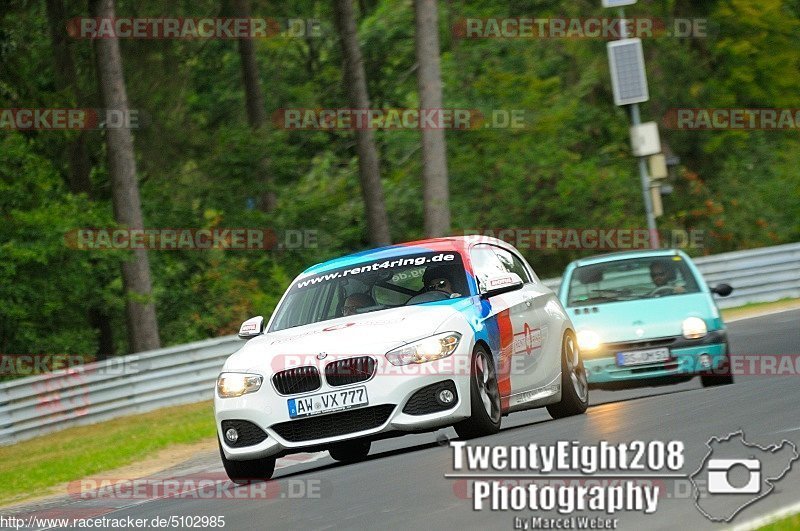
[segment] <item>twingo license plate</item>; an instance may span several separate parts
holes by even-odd
[[[670,352],[668,348],[657,348],[644,350],[623,352],[617,352],[616,357],[617,365],[622,367],[654,363],[670,360]]]
[[[365,386],[347,389],[313,395],[297,398],[287,400],[288,409],[290,418],[296,418],[339,411],[368,405],[368,398]]]

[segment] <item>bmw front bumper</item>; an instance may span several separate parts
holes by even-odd
[[[322,450],[338,442],[354,439],[378,439],[408,432],[428,431],[452,425],[470,416],[470,384],[469,367],[471,351],[467,341],[445,363],[433,362],[416,366],[394,367],[382,356],[375,356],[377,363],[375,374],[368,380],[343,386],[330,386],[323,377],[321,387],[309,393],[282,395],[278,393],[267,374],[259,391],[234,398],[221,398],[215,395],[215,413],[218,436],[227,460],[245,460],[313,450]],[[335,412],[292,419],[289,415],[288,400],[327,392],[343,390],[365,386],[369,401],[368,405]],[[426,393],[416,393],[429,387],[435,390],[447,385],[455,394],[454,404],[440,405],[438,411],[422,414],[430,400]],[[232,443],[225,438],[225,431],[231,426],[240,426],[246,423],[248,430],[257,433],[257,443],[244,445],[248,440]]]

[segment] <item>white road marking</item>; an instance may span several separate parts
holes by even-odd
[[[316,453],[303,455],[299,460],[291,455],[277,459],[275,470],[286,468],[295,465],[308,463],[317,461],[327,456],[328,452],[320,452]]]
[[[776,431],[770,432],[770,434],[786,433],[796,431],[800,431],[800,426],[797,427],[784,429]]]

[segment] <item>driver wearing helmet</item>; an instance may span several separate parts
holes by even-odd
[[[463,296],[456,292],[453,286],[453,268],[449,266],[433,266],[426,269],[423,275],[423,289],[425,292],[432,291],[440,291],[448,294],[449,298],[455,298]]]

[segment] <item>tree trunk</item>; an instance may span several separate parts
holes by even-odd
[[[66,94],[72,100],[64,105],[82,107],[85,101],[78,84],[77,75],[73,59],[70,40],[67,38],[64,0],[46,0],[46,6],[55,70],[55,84],[58,91]],[[74,139],[68,142],[66,149],[67,153],[68,173],[65,177],[65,181],[71,193],[76,194],[84,193],[91,198],[93,194],[90,177],[91,165],[88,154],[85,131],[79,131]],[[99,361],[114,355],[113,329],[110,315],[99,301],[88,300],[87,319],[90,325],[98,331],[98,343],[95,359]],[[95,265],[96,260],[89,258],[90,265]]]
[[[55,84],[58,91],[67,93],[72,99],[68,106],[80,106],[83,102],[83,98],[77,83],[74,63],[71,52],[70,44],[66,32],[66,20],[63,0],[46,0],[46,9],[55,67]],[[91,194],[90,166],[86,144],[86,131],[79,131],[74,140],[69,143],[67,147],[69,172],[67,182],[71,192]]]
[[[447,169],[445,135],[443,129],[428,129],[422,128],[423,183],[423,202],[425,234],[429,237],[437,237],[449,235],[450,230],[449,190]],[[442,109],[442,87],[440,65],[438,29],[438,13],[437,0],[415,0],[416,48],[419,100],[421,109]]]
[[[254,131],[260,130],[266,121],[266,112],[263,94],[260,86],[258,66],[256,61],[254,41],[248,38],[239,38],[238,46],[241,63],[248,123]],[[272,212],[276,205],[276,195],[274,191],[274,181],[269,170],[269,159],[265,156],[258,161],[259,171],[263,179],[265,189],[259,199],[259,208],[265,212]],[[250,4],[249,0],[233,0],[234,17],[250,19],[251,15]]]
[[[385,245],[391,242],[388,217],[386,211],[380,174],[380,163],[372,129],[365,127],[356,128],[356,147],[359,165],[359,174],[363,198],[365,205],[369,238],[372,245]],[[334,16],[342,47],[344,62],[344,74],[349,104],[356,109],[368,109],[370,105],[362,56],[358,40],[352,0],[334,0]]]
[[[127,326],[130,352],[136,352],[158,348],[160,344],[154,303],[152,299],[151,273],[146,249],[135,249],[131,260],[122,264],[123,283],[126,299]],[[106,136],[108,167],[112,188],[112,198],[115,220],[127,228],[143,228],[142,217],[132,133],[128,128],[108,128],[105,132]],[[101,95],[105,108],[128,113],[128,103],[118,38],[105,38],[94,40]],[[90,0],[90,7],[94,17],[112,19],[116,16],[114,0]]]
[[[263,94],[259,82],[259,75],[253,40],[248,38],[239,38],[238,43],[245,93],[247,117],[249,125],[256,130],[266,122],[266,114]],[[234,0],[234,13],[237,18],[251,18],[249,0]]]

